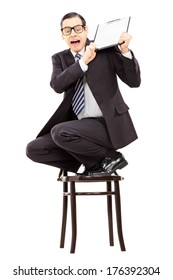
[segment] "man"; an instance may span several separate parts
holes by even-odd
[[[50,85],[58,93],[64,93],[64,98],[59,107],[35,139],[27,145],[26,153],[29,158],[37,162],[57,167],[64,170],[76,173],[81,165],[85,167],[84,171],[78,174],[88,176],[93,175],[100,176],[114,173],[128,164],[122,153],[116,150],[124,147],[137,139],[137,135],[128,111],[129,109],[124,101],[119,89],[117,80],[117,76],[130,87],[139,87],[140,83],[140,71],[138,63],[133,53],[129,48],[129,43],[132,37],[127,33],[123,33],[119,39],[119,46],[97,51],[94,43],[89,41],[87,37],[88,31],[85,20],[82,16],[76,13],[68,13],[61,19],[61,26],[62,36],[69,48],[52,56],[53,68]],[[75,102],[79,102],[76,106]]]

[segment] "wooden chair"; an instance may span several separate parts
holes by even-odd
[[[86,195],[106,195],[107,197],[108,224],[109,232],[109,240],[110,246],[114,246],[113,228],[112,209],[112,195],[114,195],[115,199],[116,218],[118,235],[119,242],[121,251],[126,251],[125,247],[122,229],[121,207],[120,192],[119,186],[119,182],[124,178],[118,175],[94,176],[68,176],[67,172],[63,171],[61,176],[57,180],[63,182],[63,201],[62,222],[61,233],[60,244],[60,248],[64,248],[66,228],[68,199],[68,196],[70,196],[71,206],[71,223],[72,227],[71,246],[70,253],[75,253],[76,243],[77,232],[76,203],[76,196]],[[83,183],[83,182],[87,183],[94,182],[106,182],[106,191],[97,192],[91,191],[93,192],[76,192],[76,183]],[[114,190],[112,190],[112,181],[114,185]],[[69,185],[70,187],[70,192],[69,189]]]

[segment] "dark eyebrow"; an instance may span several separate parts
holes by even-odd
[[[62,29],[65,28],[72,28],[78,26],[84,26],[82,24],[78,24],[73,26],[68,26],[62,27]]]

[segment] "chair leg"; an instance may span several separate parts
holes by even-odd
[[[119,183],[118,181],[114,181],[115,193],[115,202],[116,210],[117,224],[118,236],[121,250],[124,251],[126,250],[125,247],[123,235],[122,229],[122,225],[121,210],[121,205],[120,194]]]
[[[71,216],[72,230],[71,247],[70,253],[74,253],[75,251],[76,244],[77,228],[76,210],[76,195],[75,186],[75,182],[71,182],[70,185],[70,190],[71,206]]]
[[[109,238],[110,246],[114,246],[113,230],[113,226],[112,213],[112,197],[111,195],[107,195],[107,204],[108,218],[109,234]],[[107,182],[106,185],[107,183],[107,192],[111,192],[112,188],[111,187],[111,182]]]
[[[65,237],[66,229],[67,213],[68,200],[68,196],[65,196],[64,194],[63,199],[63,207],[62,220],[61,233],[60,244],[60,248],[64,248]],[[63,192],[68,192],[68,184],[69,183],[65,182],[63,184]]]

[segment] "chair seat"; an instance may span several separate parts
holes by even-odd
[[[124,178],[118,175],[112,175],[96,176],[87,176],[81,175],[77,175],[75,176],[62,176],[57,180],[64,182],[100,182],[119,181],[124,179]]]

